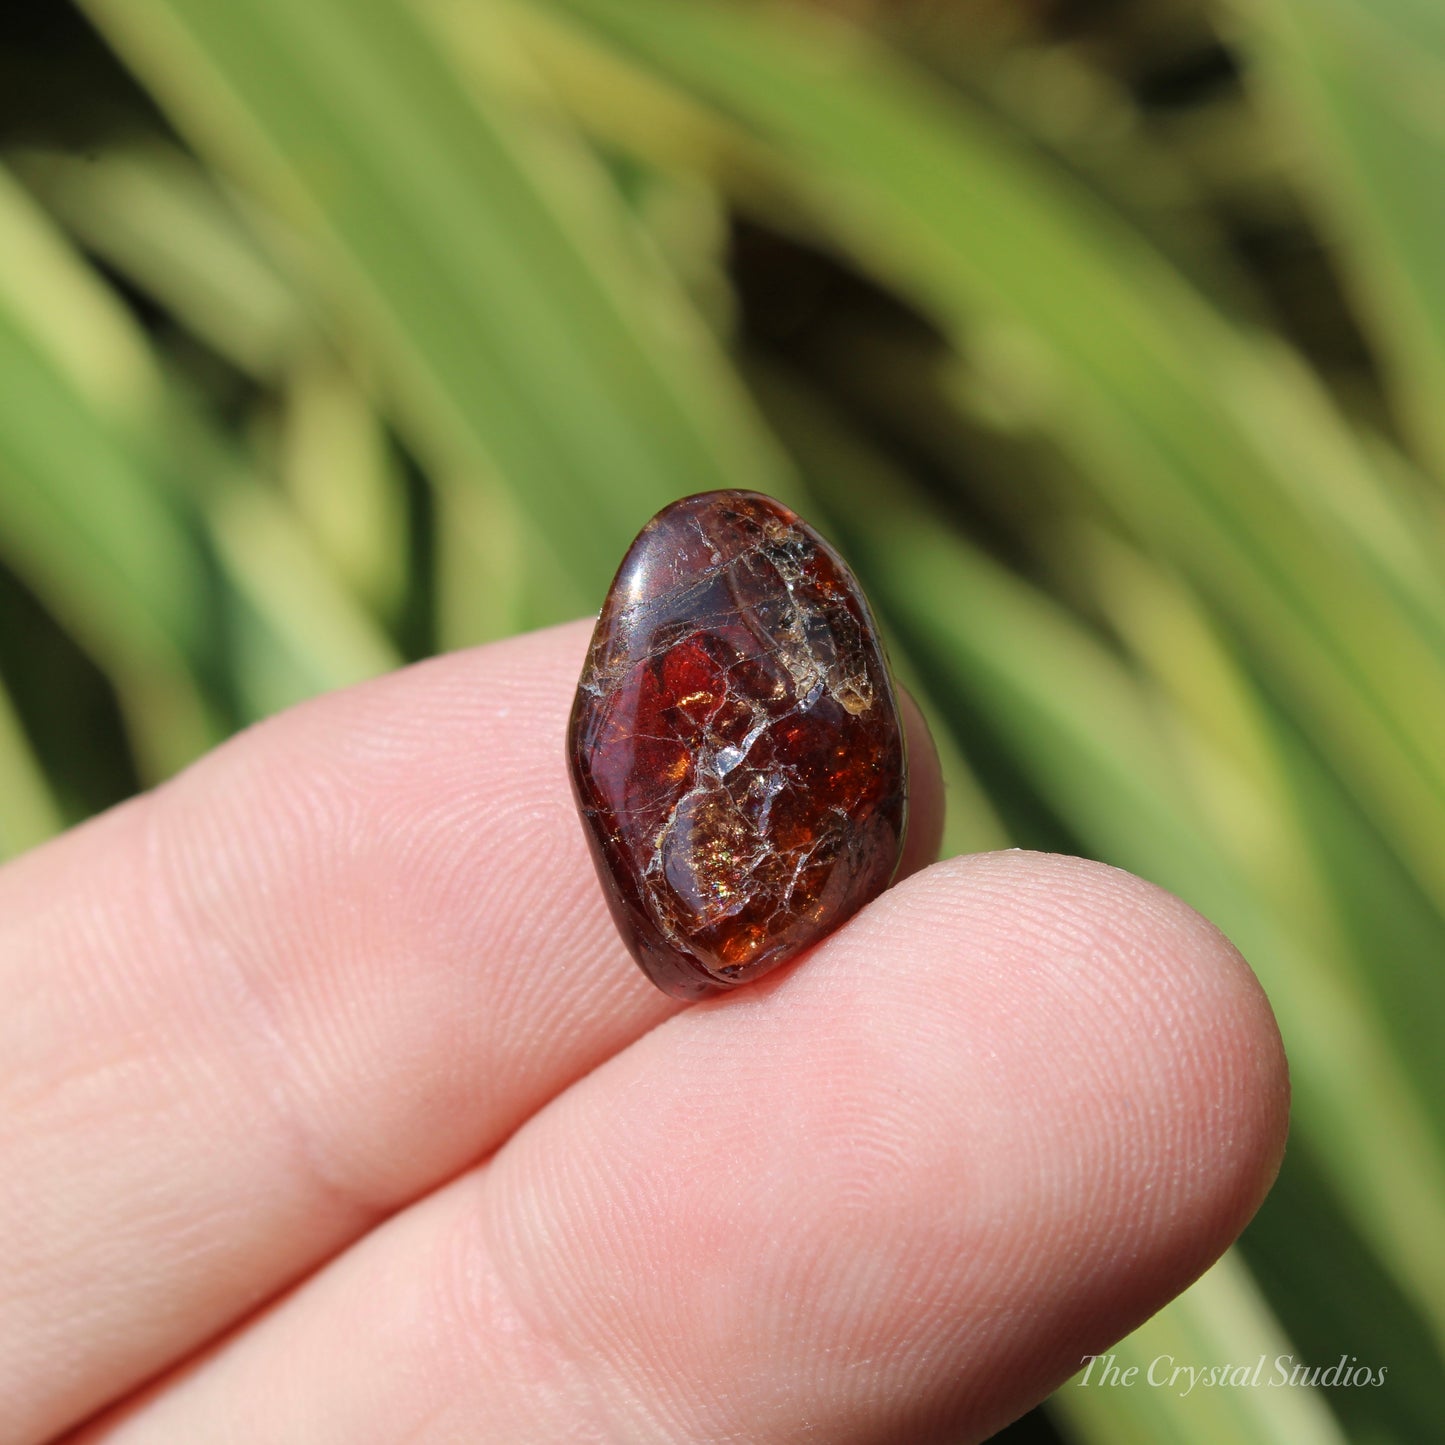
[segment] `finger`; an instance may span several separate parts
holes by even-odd
[[[40,1439],[197,1344],[401,1204],[490,1151],[549,1097],[675,1010],[628,959],[609,920],[570,797],[563,761],[565,724],[589,629],[579,624],[444,659],[306,706],[246,734],[155,795],[118,810],[0,874],[0,1236],[9,1244],[0,1314],[0,1439]],[[918,735],[918,859],[937,848],[937,774]]]
[[[1288,1087],[1277,1030],[1254,977],[1220,934],[1168,894],[1098,864],[1016,853],[949,861],[909,879],[819,948],[807,967],[673,1017],[556,1100],[488,1164],[398,1216],[215,1351],[83,1437],[87,1445],[190,1439],[337,1442],[620,1439],[630,1441],[957,1441],[991,1433],[1181,1290],[1232,1241],[1269,1187],[1284,1143]]]

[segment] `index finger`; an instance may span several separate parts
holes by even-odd
[[[0,1179],[0,1235],[13,1243],[0,1315],[0,1397],[22,1403],[5,1425],[17,1441],[49,1435],[177,1358],[399,1207],[491,1151],[544,1102],[680,1007],[647,984],[617,939],[593,871],[562,767],[565,724],[588,630],[576,624],[432,662],[295,710],[230,743],[159,793],[122,808],[0,873],[0,989],[13,1003],[0,1017]],[[914,830],[906,866],[919,866],[936,850],[939,822],[937,767],[913,713]]]

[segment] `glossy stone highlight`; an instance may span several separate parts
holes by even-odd
[[[667,993],[690,999],[749,981],[796,954],[839,925],[889,884],[902,854],[907,787],[904,735],[890,677],[867,605],[853,575],[831,547],[789,509],[761,494],[727,490],[686,498],[658,513],[634,541],[605,600],[583,670],[569,728],[568,764],[592,853],[617,925],[645,973]]]

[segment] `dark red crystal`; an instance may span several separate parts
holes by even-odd
[[[618,928],[646,974],[667,993],[690,999],[749,981],[788,959],[842,923],[889,884],[902,852],[907,790],[905,742],[893,688],[868,607],[855,578],[833,549],[789,509],[761,494],[724,490],[683,499],[660,512],[635,539],[605,599],[583,670],[569,728],[569,766],[591,850]]]

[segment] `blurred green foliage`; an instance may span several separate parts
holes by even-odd
[[[1125,1359],[1358,1361],[1391,1372],[1383,1389],[1060,1390],[1051,1407],[1062,1432],[1085,1441],[1408,1441],[1432,1438],[1445,1379],[1445,529],[1445,13],[1419,0],[900,0],[812,6],[688,0],[83,0],[94,34],[57,5],[9,20],[0,81],[0,851],[15,852],[175,769],[248,720],[428,652],[486,640],[593,609],[625,544],[651,512],[678,495],[723,485],[763,488],[803,506],[854,558],[939,737],[951,791],[950,849],[1017,843],[1073,849],[1122,864],[1175,890],[1225,927],[1258,969],[1280,1017],[1295,1074],[1295,1137],[1280,1185],[1238,1250],[1120,1348]]]

